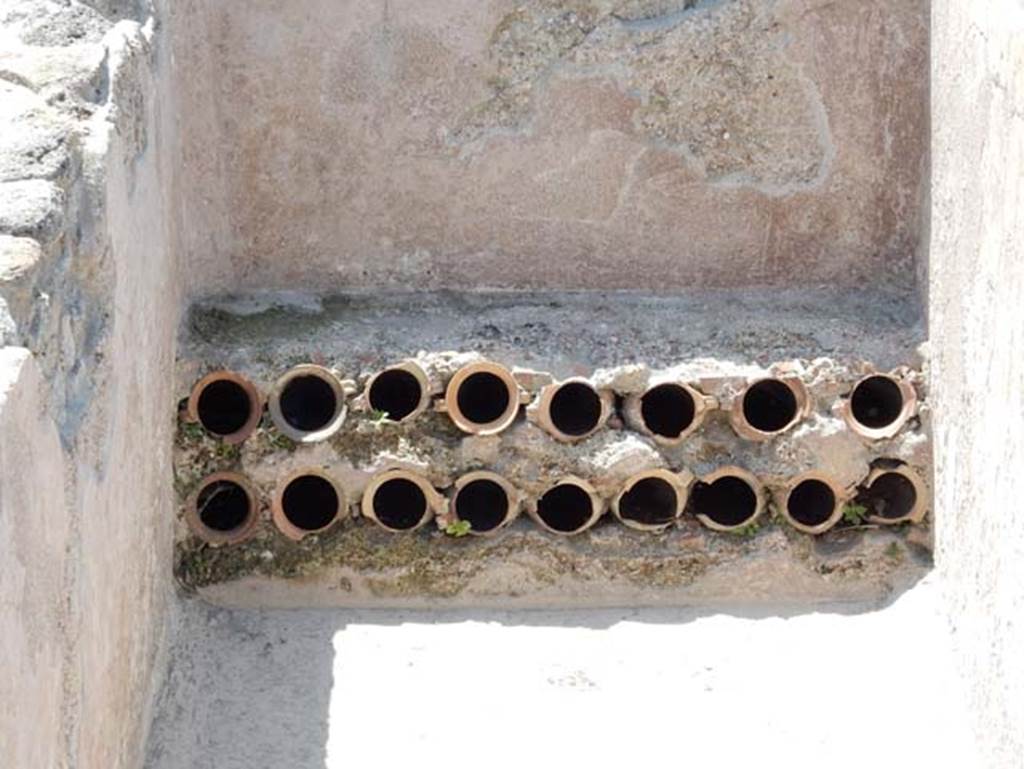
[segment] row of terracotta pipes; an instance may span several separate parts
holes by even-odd
[[[838,525],[850,505],[856,506],[858,519],[881,525],[921,521],[926,511],[926,489],[920,477],[904,463],[882,460],[857,487],[843,487],[827,475],[812,470],[777,486],[767,485],[746,469],[728,466],[697,479],[690,473],[656,468],[632,475],[608,501],[588,481],[574,476],[560,478],[539,496],[527,496],[501,475],[480,469],[457,478],[447,497],[420,474],[398,468],[373,475],[361,496],[361,514],[389,532],[413,532],[437,517],[444,531],[489,536],[515,520],[523,509],[541,527],[557,535],[575,535],[590,529],[609,508],[616,519],[629,528],[648,531],[664,530],[689,513],[707,528],[719,531],[738,531],[755,524],[769,505],[795,529],[811,534],[821,534]],[[261,504],[252,484],[241,474],[221,471],[205,478],[190,498],[185,518],[195,535],[212,544],[233,544],[246,540],[256,532]],[[272,522],[283,535],[294,540],[324,532],[348,515],[349,501],[343,486],[321,469],[305,469],[289,474],[276,486],[270,505]]]
[[[525,403],[527,417],[562,442],[580,441],[602,428],[615,410],[615,393],[598,388],[585,378],[572,378],[544,386],[532,401],[508,368],[489,360],[464,365],[448,380],[443,397],[434,404],[465,434],[496,435],[511,426]],[[348,397],[356,393],[355,383],[338,378],[329,368],[305,363],[291,369],[276,381],[265,403],[276,428],[296,442],[307,443],[330,438],[346,420]],[[721,407],[718,401],[689,382],[671,380],[655,381],[641,393],[628,395],[622,402],[621,416],[626,425],[663,445],[677,445],[699,428],[709,413]],[[240,443],[256,429],[262,417],[264,398],[253,383],[239,373],[220,369],[206,376],[194,385],[188,402],[187,417],[227,443]],[[749,383],[734,400],[729,413],[731,425],[740,436],[755,441],[766,441],[792,428],[812,410],[806,385],[797,377],[762,378]],[[911,384],[893,375],[877,373],[860,378],[839,408],[850,428],[868,440],[892,438],[916,412],[916,394]],[[403,423],[414,419],[430,407],[434,399],[426,372],[414,361],[405,361],[371,376],[358,400],[361,408],[384,419]]]

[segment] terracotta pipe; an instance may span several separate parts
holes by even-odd
[[[559,441],[572,442],[583,440],[593,434],[604,425],[612,411],[614,400],[611,392],[597,389],[584,378],[574,378],[551,384],[542,388],[535,402],[527,410],[528,417]]]
[[[927,489],[919,475],[906,465],[886,468],[877,467],[872,470],[863,484],[859,487],[854,502],[866,508],[866,519],[872,523],[888,525],[907,522],[918,523],[923,519],[927,510]]]
[[[345,492],[333,479],[320,469],[306,468],[294,472],[283,478],[278,484],[272,500],[271,510],[273,523],[285,537],[297,541],[308,535],[321,533],[329,529],[346,514],[348,504]]]
[[[348,394],[346,385],[329,369],[313,364],[303,364],[294,367],[279,378],[272,389],[268,403],[268,407],[274,423],[280,432],[298,443],[309,443],[327,439],[341,427],[347,414],[346,398]]]
[[[623,418],[630,428],[650,437],[659,444],[669,446],[681,444],[687,437],[700,428],[708,412],[718,407],[718,401],[713,397],[705,395],[684,381],[669,380],[653,383],[642,393],[629,395],[623,403]]]
[[[489,361],[483,361],[462,366],[448,382],[444,400],[437,408],[447,412],[453,423],[463,432],[479,435],[493,435],[501,432],[513,423],[526,396],[520,389],[510,371],[503,366]]]
[[[258,522],[256,495],[248,479],[238,473],[228,472],[218,472],[204,478],[189,498],[185,512],[185,519],[192,532],[210,545],[223,545],[239,543],[251,537]]]
[[[563,536],[569,536],[581,533],[592,527],[604,513],[606,505],[589,482],[574,476],[567,476],[560,479],[537,498],[529,500],[527,504],[527,514],[540,526],[551,533]]]
[[[364,407],[375,413],[386,415],[386,419],[396,422],[407,422],[413,420],[428,408],[431,398],[430,385],[427,375],[419,365],[411,361],[406,361],[386,368],[372,376],[368,381],[362,398]]]
[[[422,476],[408,471],[395,469],[383,472],[374,476],[363,493],[361,508],[362,514],[384,529],[393,532],[410,532],[419,529],[444,508],[445,498]]]
[[[767,441],[790,429],[810,412],[810,399],[805,385],[796,377],[760,379],[749,384],[735,400],[730,415],[731,424],[739,436],[756,441]]]
[[[852,390],[850,396],[842,403],[841,412],[848,425],[858,434],[869,440],[880,440],[894,437],[915,413],[917,404],[916,392],[908,382],[887,374],[871,374],[859,380]]]
[[[471,527],[469,533],[474,535],[485,536],[493,534],[506,526],[518,516],[521,504],[520,493],[503,476],[487,471],[474,471],[461,476],[455,483],[448,510],[448,518],[454,521],[468,521]]]
[[[200,424],[207,432],[230,444],[242,443],[256,428],[262,418],[263,399],[256,387],[244,376],[230,370],[218,370],[208,374],[194,384],[188,400],[186,414],[189,421]]]
[[[821,534],[831,529],[842,519],[844,506],[852,493],[841,486],[832,478],[826,474],[815,471],[810,471],[791,478],[773,499],[776,510],[795,529],[810,534]]]
[[[733,531],[754,523],[762,513],[766,504],[766,493],[763,485],[757,477],[745,469],[734,466],[726,466],[699,479],[692,488],[690,498],[691,509],[699,521],[708,528],[719,531]]]
[[[640,472],[630,477],[612,500],[611,507],[614,516],[627,527],[643,531],[656,531],[664,529],[678,520],[686,507],[692,475],[687,472],[677,473],[662,469],[655,469]]]

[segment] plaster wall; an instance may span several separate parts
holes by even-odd
[[[929,316],[933,363],[933,390],[937,415],[934,436],[938,564],[947,595],[950,626],[978,738],[989,767],[1017,767],[1024,753],[1024,665],[1019,650],[1024,647],[1024,543],[1018,506],[1024,495],[1024,399],[1024,317],[1020,299],[1024,291],[1024,6],[1011,0],[986,0],[968,3],[942,0],[934,4],[932,195]]]
[[[205,294],[248,289],[457,288],[621,288],[654,290],[762,285],[907,288],[913,285],[920,238],[927,149],[927,2],[830,2],[819,0],[478,0],[296,3],[187,1],[171,5],[167,22],[175,54],[173,77],[180,85],[176,131],[181,141],[183,252],[193,292]]]
[[[169,384],[180,301],[166,221],[166,171],[161,162],[156,50],[151,27],[82,5],[60,6],[29,2],[4,4],[0,56],[7,122],[3,125],[0,236],[0,306],[5,345],[0,351],[4,395],[0,408],[0,765],[19,768],[63,766],[102,769],[139,766],[171,594],[171,527]]]

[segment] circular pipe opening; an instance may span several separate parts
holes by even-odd
[[[742,415],[746,422],[755,429],[763,433],[779,433],[796,421],[799,411],[799,403],[793,388],[783,381],[776,379],[766,379],[751,384],[744,393],[742,399]]]
[[[834,518],[838,502],[837,496],[829,484],[821,480],[813,478],[808,478],[796,484],[789,493],[786,502],[786,511],[791,519],[802,526],[808,528],[818,528],[828,523]]]
[[[279,379],[270,400],[270,410],[274,423],[282,433],[299,442],[310,442],[327,438],[341,427],[346,415],[345,392],[339,380],[328,370],[318,365],[306,364],[295,367]]]
[[[475,424],[486,425],[499,419],[506,411],[511,401],[511,395],[505,382],[498,376],[489,372],[477,372],[468,376],[459,388],[457,394],[457,403],[460,411],[467,420]]]
[[[488,473],[472,473],[462,478],[457,484],[451,503],[451,510],[456,519],[470,523],[470,534],[484,534],[496,531],[514,518],[515,504],[511,487],[499,476]]]
[[[903,413],[904,405],[903,393],[899,385],[888,376],[876,375],[861,380],[854,389],[850,398],[850,408],[852,417],[860,424],[871,429],[885,428],[897,421]]]
[[[679,384],[665,383],[654,387],[646,391],[642,397],[640,407],[643,424],[652,434],[668,439],[677,439],[693,425],[697,412],[695,399],[688,389]]]
[[[281,485],[274,501],[273,518],[278,527],[288,538],[301,539],[304,535],[321,532],[331,526],[339,517],[345,506],[344,495],[331,479],[318,471],[305,471],[294,474]]]
[[[625,522],[634,522],[645,527],[659,527],[668,525],[678,516],[681,507],[679,494],[675,485],[664,478],[656,476],[648,476],[637,479],[626,487],[618,499],[617,504],[618,517]]]
[[[573,437],[581,437],[589,434],[599,427],[603,410],[600,395],[591,385],[583,382],[568,382],[558,386],[549,403],[548,409],[552,425],[563,434]]]
[[[422,411],[425,406],[425,388],[420,378],[406,368],[394,367],[381,372],[374,377],[369,386],[367,396],[368,404],[374,412],[386,414],[386,418],[395,421],[402,421]]]
[[[244,477],[235,473],[224,472],[214,474],[204,479],[192,497],[186,518],[191,528],[199,537],[212,544],[227,544],[240,542],[250,535],[256,523],[256,502],[254,493]]]
[[[712,528],[727,530],[738,528],[751,523],[761,513],[762,501],[757,488],[751,480],[740,475],[734,471],[721,472],[696,483],[691,493],[690,500],[693,513],[704,523]]]
[[[855,501],[866,508],[869,518],[881,522],[899,522],[915,518],[919,508],[920,494],[918,485],[905,471],[887,470],[873,472],[867,485],[861,488]]]
[[[405,471],[393,470],[382,474],[373,479],[363,495],[363,509],[365,514],[384,528],[396,532],[411,531],[420,527],[432,517],[433,510],[432,501],[437,494],[425,479]]]
[[[194,385],[188,403],[188,414],[190,419],[198,423],[209,433],[229,443],[238,443],[245,439],[258,425],[261,415],[261,400],[256,388],[245,378],[231,371],[218,371],[207,375]]]
[[[600,510],[595,501],[592,491],[576,482],[570,481],[563,481],[549,489],[537,500],[535,516],[544,527],[554,532],[564,534],[573,534],[582,532],[591,526],[599,516]]]
[[[467,433],[486,435],[499,433],[513,422],[519,409],[518,386],[510,372],[502,366],[487,362],[466,365],[451,378],[446,391],[445,404],[450,417],[457,427]]]

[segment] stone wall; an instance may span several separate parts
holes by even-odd
[[[135,10],[29,1],[5,3],[0,10],[0,282],[2,328],[0,425],[0,763],[13,767],[129,767],[139,765],[150,700],[172,584],[167,566],[171,558],[169,379],[180,300],[165,214],[166,170],[161,160],[157,80],[153,76],[161,52],[151,24],[121,17]]]

